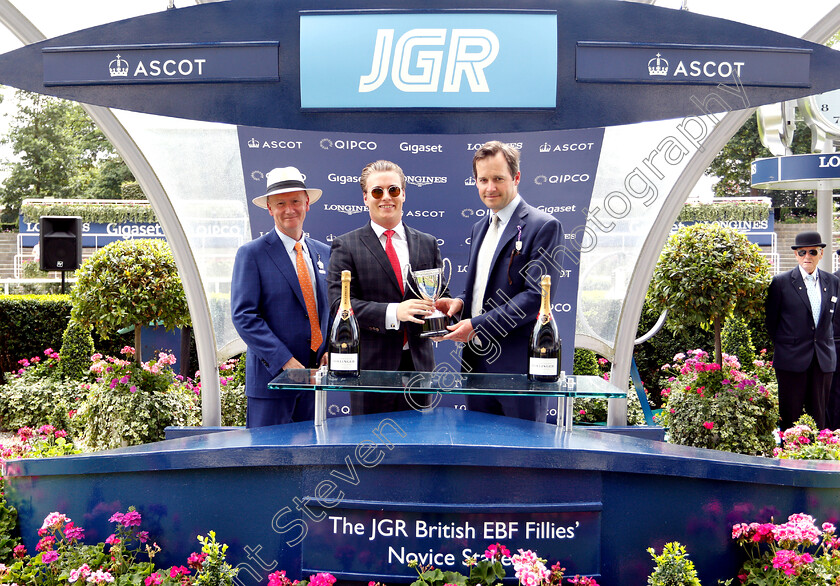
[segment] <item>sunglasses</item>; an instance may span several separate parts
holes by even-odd
[[[398,186],[391,186],[387,188],[388,195],[393,198],[396,198],[400,196],[402,189]],[[381,187],[375,187],[370,190],[370,195],[376,199],[380,199],[383,197],[385,190]]]
[[[809,254],[812,256],[817,256],[819,253],[819,251],[814,249],[808,250],[807,251],[803,249],[798,249],[797,251],[797,255],[801,257],[803,257],[807,255],[805,254]]]

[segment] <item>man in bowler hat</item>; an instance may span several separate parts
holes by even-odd
[[[836,429],[840,428],[840,361],[839,361],[833,377],[828,402],[827,419],[826,423],[829,429]],[[836,354],[840,355],[840,311],[835,311],[833,318],[834,342],[835,350]],[[833,274],[840,279],[840,269]],[[840,255],[840,249],[838,249],[836,254]]]
[[[770,285],[766,302],[766,327],[775,347],[773,363],[778,383],[780,418],[780,430],[791,428],[804,411],[813,417],[820,429],[826,427],[826,414],[832,377],[836,364],[836,355],[833,338],[833,319],[840,286],[840,279],[832,274],[817,268],[826,246],[818,232],[810,231],[798,234],[792,247],[799,265],[792,270],[775,276]]]

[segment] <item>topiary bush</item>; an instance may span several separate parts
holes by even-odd
[[[668,309],[672,329],[679,330],[698,326],[713,331],[715,337],[714,354],[717,364],[722,365],[721,330],[725,319],[735,314],[750,317],[761,312],[771,276],[767,259],[761,255],[759,247],[749,242],[746,236],[734,230],[714,224],[695,224],[682,228],[669,238],[656,266],[649,291],[655,310]]]
[[[71,293],[73,319],[86,326],[95,328],[103,338],[107,338],[127,326],[134,326],[134,348],[142,348],[140,332],[143,325],[153,322],[160,323],[168,329],[190,325],[189,313],[184,292],[171,251],[165,241],[158,239],[145,240],[139,239],[113,242],[99,250],[85,262],[79,270],[77,282]],[[140,363],[139,351],[135,360]]]
[[[91,361],[90,357],[95,353],[94,344],[90,329],[71,319],[63,333],[60,353],[59,372],[63,377],[73,379],[86,379],[89,372]]]
[[[739,361],[742,365],[751,365],[756,359],[756,350],[753,344],[751,332],[745,320],[739,317],[734,316],[727,319],[724,325],[722,333],[722,351],[729,355],[738,357]]]

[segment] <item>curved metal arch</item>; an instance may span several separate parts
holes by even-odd
[[[619,321],[615,344],[615,357],[612,364],[611,380],[627,380],[629,376],[637,327],[645,296],[657,261],[671,228],[693,187],[719,151],[756,110],[754,108],[727,113],[710,133],[701,150],[696,153],[682,172],[668,196],[647,237],[633,272]],[[830,11],[801,37],[805,40],[820,43],[827,41],[840,27],[840,4]],[[609,399],[608,425],[624,425],[626,421],[626,399]]]
[[[121,155],[146,194],[164,230],[180,273],[193,323],[200,370],[205,373],[215,373],[217,368],[215,336],[212,325],[212,320],[201,277],[185,232],[164,188],[143,154],[129,134],[109,108],[81,104],[86,111]],[[25,44],[37,42],[47,38],[8,0],[0,0],[0,22]],[[221,422],[220,389],[218,377],[210,375],[202,381],[202,421],[205,426],[218,426]]]

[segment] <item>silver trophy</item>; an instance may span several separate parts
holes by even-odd
[[[412,272],[410,264],[405,267],[407,284],[414,294],[421,298],[435,302],[447,288],[451,277],[451,263],[448,258],[443,258],[442,267]],[[445,328],[450,322],[450,317],[435,308],[432,314],[426,317],[423,326],[421,337],[442,337],[450,332]]]

